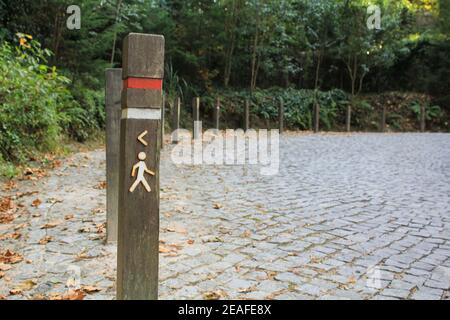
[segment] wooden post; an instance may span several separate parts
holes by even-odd
[[[351,131],[351,121],[352,107],[352,103],[351,103],[347,106],[346,119],[346,131],[349,132]]]
[[[214,112],[215,120],[215,129],[216,129],[218,133],[220,129],[219,123],[220,119],[220,98],[217,98],[216,101],[215,114]]]
[[[383,104],[382,112],[381,123],[381,132],[385,132],[386,130],[386,106],[387,105]]]
[[[172,110],[173,111],[172,118],[172,130],[173,132],[179,129],[180,117],[181,99],[178,97],[177,97]],[[175,134],[176,135],[172,135],[172,143],[176,144],[177,143],[179,142],[178,136]]]
[[[161,138],[160,142],[161,148],[162,150],[164,148],[164,144],[165,126],[165,108],[166,98],[164,92],[163,92],[162,96],[162,100],[161,117]]]
[[[320,114],[320,106],[318,102],[315,102],[314,105],[314,131],[315,133],[319,132],[319,128]]]
[[[118,214],[119,182],[119,152],[120,130],[121,104],[122,82],[122,69],[117,68],[106,69],[105,76],[106,81],[105,90],[106,125],[106,183],[107,187],[106,191],[107,195],[107,242],[113,242],[117,241]]]
[[[195,123],[200,121],[200,99],[201,98],[197,97],[193,99],[193,105],[192,103],[193,111],[193,133],[194,139],[197,139],[199,135],[199,131],[198,133],[196,129]]]
[[[426,118],[426,109],[424,104],[423,103],[420,107],[420,130],[421,132],[425,132],[426,128],[426,122],[425,124]]]
[[[119,205],[119,216],[117,266],[117,300],[131,300],[158,299],[158,263],[159,241],[159,175],[162,91],[162,81],[164,74],[164,36],[156,35],[131,33],[123,40],[123,76],[122,110],[120,148]]]
[[[244,111],[244,130],[247,131],[250,127],[250,104],[248,99],[245,100]]]
[[[282,134],[284,130],[284,102],[282,98],[280,98],[279,105],[278,115],[279,117],[279,133]]]

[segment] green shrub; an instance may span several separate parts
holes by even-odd
[[[56,68],[51,68],[46,65],[46,57],[50,55],[49,51],[41,49],[38,42],[31,40],[30,36],[18,34],[21,42],[20,46],[15,48],[5,42],[0,47],[0,153],[5,161],[22,162],[35,151],[45,151],[52,150],[57,144],[61,132],[60,123],[62,116],[60,111],[63,107],[68,108],[73,102],[71,95],[67,87],[69,80],[57,73]]]

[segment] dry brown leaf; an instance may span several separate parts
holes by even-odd
[[[9,265],[2,263],[0,263],[0,271],[7,271],[11,269],[12,267]]]
[[[107,185],[107,182],[106,181],[103,181],[99,182],[95,187],[94,185],[94,189],[100,189],[98,190],[106,189]]]
[[[11,289],[9,292],[10,295],[18,295],[22,293],[22,291],[18,289]]]
[[[214,203],[213,206],[214,209],[220,209],[224,206],[222,204],[218,203]]]
[[[97,233],[101,234],[106,232],[106,222],[99,224],[96,225],[97,229]]]
[[[218,300],[222,298],[226,298],[227,296],[227,294],[222,290],[217,290],[215,291],[207,292],[203,294],[203,298],[206,300]]]
[[[17,232],[15,232],[13,233],[0,235],[0,240],[12,239],[16,240],[20,238],[21,237],[21,233]]]
[[[32,289],[37,284],[35,281],[31,280],[25,280],[13,289],[13,290],[17,291],[21,293],[24,291],[28,291]]]
[[[0,300],[6,300],[6,297],[4,295],[0,295]]]
[[[41,226],[41,229],[49,229],[54,228],[60,224],[62,222],[57,221],[53,221],[53,222],[46,223],[45,225]]]
[[[357,281],[355,277],[355,275],[354,277],[353,275],[348,278],[348,283],[353,284],[355,284]]]
[[[39,193],[38,191],[30,191],[28,192],[17,192],[15,195],[16,199],[22,198],[23,197],[28,196]]]
[[[88,294],[89,294],[101,291],[101,289],[97,287],[93,286],[84,286],[80,289],[84,292]]]
[[[69,214],[64,217],[65,220],[69,220],[73,219],[74,215],[73,214]]]
[[[47,236],[43,237],[43,238],[39,240],[39,244],[44,245],[54,240],[55,239],[51,236]]]
[[[66,293],[62,294],[57,293],[53,293],[49,294],[49,300],[83,300],[86,295],[82,290],[78,289],[76,290],[70,290]]]
[[[32,202],[31,206],[34,207],[38,207],[42,202],[40,199],[36,199]]]
[[[14,230],[16,231],[23,228],[28,226],[28,223],[21,223],[23,224],[19,224],[15,226],[14,225]]]
[[[9,250],[3,251],[5,252],[0,252],[0,263],[10,264],[14,264],[19,262],[23,260],[23,258],[21,255],[14,252],[8,249]]]
[[[195,243],[195,242],[196,241],[191,239],[186,242],[190,245],[191,245]]]
[[[250,230],[246,230],[241,236],[241,237],[246,238],[250,237],[251,235],[251,231]]]
[[[17,185],[15,181],[11,180],[10,180],[4,184],[3,189],[5,191],[9,191],[13,189],[17,188]]]
[[[188,231],[184,228],[177,226],[173,227],[169,227],[165,229],[168,232],[172,232],[186,234],[187,232]]]

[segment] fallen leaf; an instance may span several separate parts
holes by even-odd
[[[222,204],[218,203],[214,203],[213,206],[214,209],[220,209],[224,206]]]
[[[40,230],[41,229],[49,229],[54,228],[60,224],[62,222],[57,221],[53,221],[53,222],[46,223],[45,225],[41,226]]]
[[[10,264],[14,264],[19,262],[23,260],[23,257],[19,254],[9,250],[9,249],[3,252],[0,252],[0,263]]]
[[[355,277],[355,275],[354,277],[353,275],[348,278],[348,283],[353,284],[355,284],[357,281]]]
[[[218,300],[221,298],[226,298],[227,296],[227,294],[222,290],[217,290],[215,291],[207,292],[203,294],[203,298],[206,300]]]
[[[0,300],[6,300],[6,297],[4,295],[0,295]]]
[[[0,279],[2,279],[4,277],[5,273],[0,271]]]
[[[11,269],[12,267],[9,265],[3,264],[5,263],[0,263],[0,271],[7,271]]]
[[[73,219],[74,215],[72,214],[68,214],[70,215],[66,215],[64,218],[65,220],[69,220]]]
[[[103,181],[99,182],[95,187],[94,185],[94,189],[100,189],[98,190],[106,189],[107,185],[107,182],[106,181]]]
[[[40,199],[36,199],[32,202],[31,206],[34,207],[38,207],[42,202]]]
[[[101,291],[101,289],[97,287],[93,286],[84,286],[80,289],[84,292],[88,294],[89,294]]]
[[[28,223],[21,223],[23,224],[19,224],[14,227],[15,232],[16,231],[25,227],[28,226]]]
[[[165,231],[170,232],[171,232],[186,234],[187,232],[188,231],[184,228],[177,226],[173,227],[169,227],[165,229]]]
[[[186,242],[190,245],[194,244],[196,242],[193,240],[189,240]]]
[[[10,180],[4,184],[3,189],[5,191],[9,191],[13,189],[17,188],[17,185],[15,181],[11,180]]]
[[[15,194],[16,199],[23,198],[21,197],[28,196],[39,193],[38,191],[31,191],[27,192],[19,192]]]
[[[44,245],[54,240],[55,239],[51,236],[47,236],[43,237],[43,238],[39,240],[39,244]]]
[[[251,235],[251,231],[250,230],[246,230],[241,236],[241,237],[246,238],[250,237]]]
[[[37,284],[35,281],[31,280],[25,280],[13,289],[12,291],[16,291],[21,293],[24,291],[28,291],[32,289]]]
[[[54,293],[49,294],[49,300],[83,300],[86,295],[82,290],[78,289],[74,290],[70,290],[66,293],[62,294]]]
[[[10,295],[18,295],[22,293],[22,291],[18,289],[11,289],[9,292]]]
[[[21,237],[21,233],[15,232],[13,233],[0,235],[0,240],[12,239],[16,240],[20,238]]]

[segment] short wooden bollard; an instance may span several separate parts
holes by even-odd
[[[166,98],[164,93],[163,92],[162,99],[161,117],[161,137],[160,141],[161,149],[165,148],[164,147],[164,143],[165,127],[165,108]]]
[[[426,122],[425,124],[426,118],[426,110],[425,105],[422,104],[420,107],[420,130],[421,132],[425,132],[426,128]]]
[[[250,129],[250,103],[248,99],[245,100],[244,111],[244,130],[246,131]]]
[[[193,99],[192,109],[193,107],[193,133],[194,139],[198,139],[199,135],[198,129],[196,126],[196,122],[198,123],[200,120],[200,99],[201,98],[197,97]]]
[[[282,98],[280,98],[279,103],[278,113],[279,123],[279,132],[280,134],[283,133],[284,129],[284,102]]]
[[[386,130],[386,116],[387,110],[386,112],[386,107],[387,106],[383,105],[382,112],[380,128],[381,132],[385,132]]]
[[[173,114],[172,115],[172,130],[173,132],[177,131],[180,127],[180,115],[181,103],[181,99],[178,97],[177,97],[172,110]],[[179,142],[178,136],[176,133],[172,133],[172,143],[174,143],[175,144]]]
[[[122,69],[118,68],[106,69],[105,76],[106,81],[105,90],[106,127],[106,174],[107,214],[107,225],[106,229],[107,235],[107,242],[113,242],[117,241],[118,213],[119,183],[119,152],[120,130],[121,104],[122,82]]]
[[[218,132],[220,129],[220,122],[219,124],[220,118],[220,98],[217,98],[216,101],[215,111],[214,115],[215,121],[215,128]]]
[[[120,145],[119,209],[117,268],[117,300],[138,300],[157,299],[158,295],[159,210],[159,173],[162,95],[162,81],[164,74],[164,36],[132,33],[125,37],[123,45],[123,81],[121,130]]]
[[[346,131],[349,132],[351,131],[351,122],[352,108],[352,104],[350,104],[347,106],[346,117]]]
[[[315,133],[319,132],[320,114],[320,106],[318,102],[315,102],[314,105],[314,131]]]

